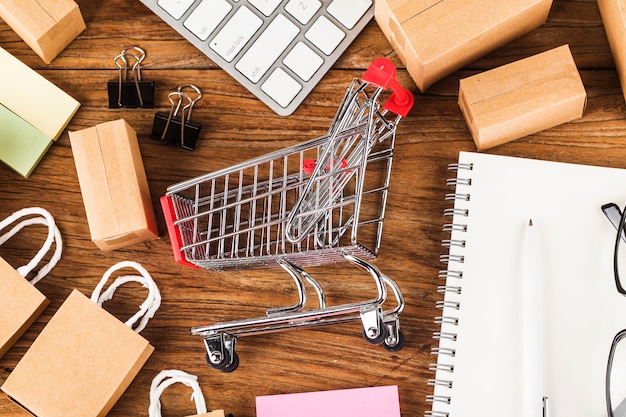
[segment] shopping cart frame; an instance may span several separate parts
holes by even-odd
[[[399,351],[405,345],[405,338],[400,329],[399,317],[405,305],[402,293],[398,285],[369,262],[344,252],[345,259],[369,273],[374,280],[377,293],[376,298],[358,302],[327,307],[324,291],[317,281],[307,272],[295,265],[283,260],[279,261],[280,265],[293,279],[297,287],[299,298],[298,303],[292,306],[270,309],[266,311],[266,316],[218,323],[212,325],[193,327],[190,333],[203,337],[206,350],[206,361],[212,368],[227,372],[233,372],[239,365],[239,357],[236,351],[236,342],[241,337],[323,326],[361,321],[363,338],[370,344],[381,345],[387,350],[393,352]],[[307,301],[305,281],[316,291],[318,308],[305,309]],[[387,288],[391,289],[397,304],[389,310],[383,310],[383,305],[387,299]]]
[[[161,202],[176,261],[189,267],[217,270],[278,267],[281,259],[302,267],[344,261],[343,251],[368,259],[374,258],[379,251],[388,192],[397,122],[406,115],[413,105],[413,95],[395,80],[395,68],[388,59],[379,59],[374,61],[360,80],[352,80],[327,134],[321,137],[267,154],[169,187]],[[365,244],[358,239],[358,233],[365,228],[375,229],[372,241]],[[378,209],[365,218],[362,209],[364,200],[372,202]],[[378,100],[381,93],[389,88],[393,91],[382,107]],[[378,171],[366,168],[375,164],[379,167]]]

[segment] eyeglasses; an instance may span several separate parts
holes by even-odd
[[[612,393],[612,387],[615,388],[618,375],[613,369],[613,362],[623,364],[619,366],[620,370],[626,371],[626,342],[619,343],[626,338],[626,328],[617,333],[614,338],[610,349],[607,366],[605,381],[605,387],[607,411],[608,417],[622,417],[626,416],[626,397],[623,398],[615,408],[613,408]],[[603,211],[609,220],[617,230],[615,242],[613,263],[614,277],[617,291],[626,297],[626,290],[623,284],[619,269],[619,249],[621,241],[626,241],[626,234],[625,230],[626,218],[626,207],[622,212],[617,205],[613,203],[609,203],[602,206]],[[621,372],[619,376],[623,386],[623,381],[626,380],[625,372]],[[617,356],[620,360],[618,361],[614,360]]]

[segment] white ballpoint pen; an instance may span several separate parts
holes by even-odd
[[[523,417],[535,417],[544,416],[547,411],[547,398],[540,393],[540,374],[541,370],[540,359],[540,336],[541,325],[540,306],[539,257],[535,227],[531,218],[524,235],[522,262],[522,289],[523,327],[522,340],[523,362]]]

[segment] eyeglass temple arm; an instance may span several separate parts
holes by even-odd
[[[615,228],[617,230],[619,227],[622,215],[620,208],[614,203],[606,203],[601,208],[605,215]],[[624,242],[626,242],[626,234],[622,229],[621,237]]]

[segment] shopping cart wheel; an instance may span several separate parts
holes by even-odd
[[[238,368],[239,362],[239,358],[237,353],[233,351],[233,356],[231,362],[231,363],[220,369],[223,372],[227,373],[232,372]]]
[[[392,352],[396,352],[400,350],[404,347],[405,343],[405,338],[404,334],[400,331],[399,333],[398,331],[398,338],[399,339],[395,340],[395,344],[390,344],[390,341],[387,337],[383,343],[383,346],[387,351]]]
[[[373,345],[379,345],[383,343],[387,337],[387,333],[386,328],[382,323],[379,327],[380,330],[378,335],[371,337],[368,333],[368,331],[364,329],[362,334],[366,342]]]
[[[239,358],[237,353],[233,351],[232,361],[228,350],[224,350],[223,356],[219,362],[212,361],[209,353],[207,353],[205,358],[208,365],[215,369],[220,370],[223,372],[231,372],[238,368],[239,362]]]

